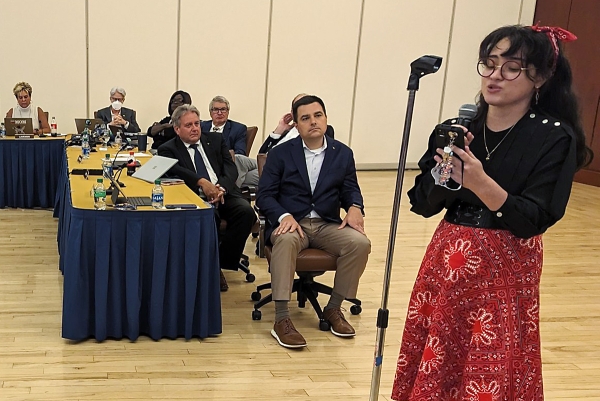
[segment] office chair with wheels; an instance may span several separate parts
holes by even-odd
[[[332,288],[319,282],[314,281],[314,278],[323,274],[328,271],[335,271],[337,268],[337,257],[325,251],[313,248],[307,248],[299,253],[296,262],[296,273],[299,277],[293,281],[292,293],[297,293],[298,307],[304,308],[307,300],[310,302],[318,316],[319,320],[319,329],[327,332],[330,328],[330,323],[323,318],[323,311],[317,299],[319,293],[332,295]],[[261,307],[273,301],[271,293],[261,299],[261,291],[272,288],[270,282],[257,286],[256,290],[251,295],[251,299],[256,302],[252,314],[252,320],[261,320],[262,314],[260,310]],[[351,314],[356,315],[362,312],[361,300],[357,299],[345,299],[353,305],[350,308]],[[266,245],[264,251],[267,259],[270,264],[271,252],[271,247]]]
[[[239,262],[237,268],[246,274],[245,280],[250,283],[255,282],[255,275],[250,272],[249,265],[250,264],[248,255],[242,254]],[[253,126],[247,128],[246,145],[246,155],[249,155],[254,140],[258,131],[258,127]],[[256,191],[256,187],[248,187],[244,186],[240,189],[244,198],[250,202],[254,200]],[[219,230],[221,233],[226,229],[228,221],[221,219]],[[232,158],[235,162],[235,154],[233,150],[229,150]]]
[[[313,280],[316,277],[322,275],[326,272],[337,270],[337,256],[316,248],[306,248],[299,253],[296,260],[296,273],[298,278],[293,281],[292,292],[297,294],[298,307],[304,308],[307,300],[311,303],[319,318],[319,329],[325,331],[330,330],[330,323],[323,318],[323,311],[317,299],[319,293],[331,295],[333,288]],[[251,299],[256,302],[252,314],[252,320],[261,320],[262,314],[259,308],[273,301],[271,293],[261,298],[261,291],[272,288],[270,282],[258,286],[251,295]],[[270,263],[272,247],[265,243],[266,218],[261,214],[259,209],[255,207],[258,213],[260,225],[259,241],[257,245],[257,254],[261,257],[266,257],[269,264]],[[359,315],[362,311],[361,301],[357,299],[345,299],[352,304],[349,311],[354,315]],[[258,171],[260,176],[267,158],[267,154],[257,154]]]

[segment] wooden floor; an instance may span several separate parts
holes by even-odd
[[[223,335],[205,340],[170,340],[154,341],[144,337],[133,343],[128,340],[72,343],[61,338],[62,278],[59,272],[56,238],[57,222],[47,210],[0,210],[0,400],[232,400],[368,400],[369,396],[376,329],[376,314],[380,304],[396,172],[360,172],[359,179],[365,196],[367,232],[373,244],[372,253],[359,290],[364,312],[358,316],[346,315],[357,330],[355,339],[342,339],[318,330],[316,315],[310,308],[300,309],[294,306],[290,311],[296,325],[310,345],[300,352],[282,349],[269,334],[274,314],[271,306],[265,308],[262,321],[251,321],[253,285],[244,282],[242,273],[226,272],[231,289],[223,295]],[[567,216],[546,234],[541,308],[545,395],[547,400],[600,400],[600,269],[598,265],[600,246],[599,188],[575,184]],[[411,287],[426,245],[440,218],[424,219],[410,213],[404,197],[400,217],[389,302],[390,325],[386,333],[384,360],[379,400],[388,400]],[[266,262],[254,256],[254,242],[248,241],[247,250],[258,284],[269,280]],[[415,173],[408,173],[404,193],[410,186]],[[326,275],[322,281],[330,283],[332,278]]]

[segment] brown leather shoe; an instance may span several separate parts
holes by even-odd
[[[296,330],[290,318],[289,317],[275,323],[273,329],[271,330],[271,334],[278,342],[282,346],[288,348],[301,348],[306,346],[307,344],[305,340],[301,334]]]
[[[347,322],[340,308],[331,308],[324,311],[323,314],[324,319],[330,323],[330,329],[333,334],[340,337],[351,337],[355,336],[355,331],[353,327]]]
[[[220,274],[220,291],[223,292],[227,291],[229,287],[225,277],[221,269]]]

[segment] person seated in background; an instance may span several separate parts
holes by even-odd
[[[222,134],[224,141],[230,150],[233,150],[235,154],[234,160],[238,171],[238,177],[236,184],[239,188],[243,185],[252,185],[254,186],[258,184],[258,168],[256,160],[246,156],[246,148],[247,126],[229,119],[230,103],[224,96],[215,96],[211,101],[209,105],[209,110],[212,121],[202,121],[201,126],[202,132],[217,132]]]
[[[111,105],[99,110],[95,114],[95,118],[101,119],[105,123],[110,126],[116,126],[121,127],[124,133],[137,133],[141,131],[136,120],[136,113],[134,110],[122,107],[126,96],[126,92],[123,88],[117,87],[113,87],[110,92],[110,99]]]
[[[258,153],[268,153],[273,148],[292,139],[296,138],[299,134],[293,121],[293,116],[291,112],[287,112],[280,120],[276,128],[267,138],[260,148]],[[326,135],[334,139],[334,130],[332,126],[328,125],[325,134]],[[296,95],[292,101],[292,106],[294,102],[307,95],[304,93]]]
[[[172,114],[176,108],[184,104],[192,104],[191,96],[186,91],[178,90],[172,94],[168,104],[168,115],[161,120],[152,124],[147,131],[147,135],[152,138],[153,138],[152,149],[158,149],[158,147],[171,139],[175,138],[176,134],[172,122]]]
[[[19,82],[14,86],[13,91],[18,103],[15,107],[10,109],[6,114],[6,118],[31,118],[34,131],[37,135],[51,132],[46,113],[39,107],[34,106],[31,101],[32,97],[32,87],[26,82]]]
[[[290,140],[270,151],[259,182],[256,204],[268,220],[265,236],[267,243],[272,245],[270,266],[272,295],[275,306],[275,323],[271,333],[281,346],[289,348],[300,348],[306,346],[306,341],[293,325],[288,308],[296,266],[296,259],[299,252],[309,247],[321,249],[338,257],[332,294],[322,316],[330,323],[332,334],[341,337],[353,337],[356,331],[346,320],[340,308],[344,298],[355,298],[360,277],[364,271],[372,245],[364,232],[363,199],[357,180],[355,164],[352,150],[340,142],[325,136],[327,128],[327,117],[323,101],[319,97],[306,95],[299,99],[293,104],[292,113],[300,137]],[[340,206],[346,210],[345,219],[340,219]]]
[[[227,221],[226,231],[221,235],[219,249],[220,269],[236,270],[247,239],[256,220],[255,212],[248,202],[242,197],[239,189],[235,184],[237,176],[237,171],[228,149],[221,134],[213,132],[201,132],[200,125],[200,113],[195,106],[184,104],[175,109],[172,116],[172,123],[176,136],[162,145],[158,148],[158,155],[175,159],[179,162],[169,170],[169,174],[183,179],[187,186],[201,197],[214,206],[216,224],[218,231],[221,218]],[[226,291],[228,286],[224,276],[221,271],[221,291]]]

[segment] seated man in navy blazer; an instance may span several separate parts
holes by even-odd
[[[340,309],[342,301],[346,298],[355,298],[359,280],[365,268],[372,245],[364,233],[363,200],[357,180],[353,153],[346,145],[326,136],[327,118],[323,101],[315,96],[304,96],[295,102],[292,109],[294,120],[300,136],[270,150],[269,154],[260,179],[256,203],[267,218],[269,226],[264,236],[273,245],[270,266],[272,282],[272,293],[276,311],[274,329],[270,332],[283,347],[298,348],[306,346],[306,341],[293,325],[288,308],[298,253],[308,247],[318,248],[338,256],[333,292],[324,312],[324,317],[330,324],[332,334],[342,337],[351,337],[355,335],[354,329],[346,320]],[[347,211],[344,219],[340,219],[340,206]]]
[[[95,114],[95,118],[101,119],[105,123],[110,126],[117,126],[121,127],[124,133],[137,133],[141,131],[136,120],[136,113],[134,110],[122,107],[122,106],[125,101],[126,92],[123,88],[117,87],[113,87],[110,92],[110,99],[111,105],[99,110]]]
[[[229,119],[230,102],[223,96],[215,96],[211,101],[209,105],[209,110],[212,121],[202,121],[201,126],[203,132],[217,132],[221,133],[225,142],[229,149],[234,151],[235,155],[234,159],[238,172],[238,178],[235,183],[239,188],[243,185],[252,185],[254,186],[258,184],[258,168],[256,160],[246,156],[246,150],[247,126],[238,122]]]
[[[184,104],[176,108],[171,117],[174,130],[177,136],[158,147],[158,154],[169,158],[178,159],[178,163],[169,170],[169,174],[173,174],[184,180],[187,186],[207,201],[215,206],[216,225],[218,230],[221,218],[227,221],[227,228],[221,238],[219,250],[220,268],[236,270],[246,242],[256,218],[254,211],[248,202],[242,198],[239,190],[235,184],[237,176],[237,171],[225,142],[220,134],[209,132],[201,133],[200,124],[200,113],[195,106]],[[228,286],[221,272],[221,290],[226,291]]]

